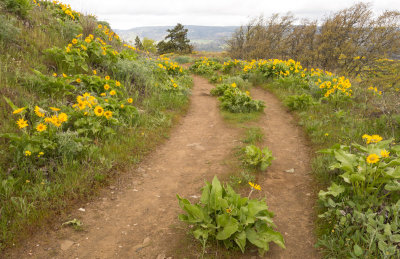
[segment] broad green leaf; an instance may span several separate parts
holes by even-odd
[[[400,191],[400,184],[397,180],[393,180],[395,181],[392,181],[385,185],[384,189],[388,191]]]
[[[355,244],[353,248],[354,252],[355,255],[357,256],[361,256],[363,253],[362,248],[356,244]]]
[[[218,225],[223,226],[223,227],[222,231],[219,231],[215,238],[218,240],[223,240],[227,239],[238,230],[238,222],[236,219],[225,214],[224,215],[220,215],[217,217],[217,221]],[[228,216],[228,219],[224,219],[223,222],[224,220],[223,224],[218,223],[218,218],[221,216]]]
[[[341,169],[345,170],[346,171],[354,172],[354,165],[357,159],[357,156],[344,151],[345,150],[335,150],[334,153],[335,158],[341,163]]]
[[[345,187],[344,187],[341,185],[337,185],[336,183],[332,183],[332,184],[329,188],[328,186],[328,191],[323,191],[321,190],[318,195],[319,195],[320,198],[324,198],[328,195],[332,195],[332,196],[336,197],[345,191]]]
[[[392,242],[399,243],[400,243],[400,234],[396,234],[391,236],[390,235],[390,239]]]
[[[396,166],[395,168],[390,168],[387,170],[385,172],[386,175],[394,179],[400,179],[400,166]]]
[[[205,241],[208,239],[208,230],[204,230],[204,229],[199,228],[194,231],[193,232],[194,237],[199,240],[201,239]]]
[[[218,210],[220,207],[219,203],[219,199],[222,198],[222,187],[220,182],[217,177],[218,176],[215,176],[212,182],[212,186],[210,194],[210,207],[215,210]]]
[[[206,204],[210,203],[209,202],[211,189],[211,185],[207,182],[206,183],[206,187],[205,185],[202,189],[202,194],[200,199],[201,203]]]
[[[234,239],[236,243],[239,247],[241,249],[242,253],[244,253],[246,244],[246,235],[245,231],[241,231],[243,232],[236,233]]]

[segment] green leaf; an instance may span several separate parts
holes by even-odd
[[[202,189],[202,194],[200,199],[201,203],[205,204],[205,205],[209,203],[211,189],[211,185],[207,182],[206,183],[206,187],[205,185]]]
[[[226,214],[222,214],[224,215],[218,215],[216,220],[218,225],[224,228],[222,230],[221,232],[220,230],[216,236],[217,241],[218,240],[223,240],[227,239],[238,230],[238,225],[239,227],[238,221],[234,218]]]
[[[353,248],[354,252],[354,253],[356,256],[360,256],[363,255],[363,252],[361,247],[356,244],[355,244]]]
[[[400,243],[400,234],[396,234],[391,236],[390,235],[390,239],[392,242],[399,243]]]
[[[350,182],[352,183],[357,182],[364,182],[366,178],[364,177],[366,176],[356,173],[352,174],[351,173],[349,180],[350,178]]]
[[[345,191],[345,187],[344,187],[341,185],[337,185],[336,183],[332,183],[332,184],[329,188],[328,186],[328,191],[323,191],[321,190],[318,195],[320,198],[324,198],[328,195],[332,195],[332,196],[336,197]]]
[[[348,153],[343,150],[335,150],[334,153],[335,158],[341,163],[341,167],[340,168],[346,171],[354,172],[354,165],[356,161],[357,157],[356,155]]]
[[[214,178],[212,182],[212,186],[210,194],[210,207],[215,210],[216,210],[220,209],[219,200],[221,197],[222,199],[222,187],[220,182],[217,177],[218,176],[214,176]]]
[[[246,244],[246,235],[245,231],[241,231],[243,232],[236,233],[234,239],[236,243],[239,247],[241,249],[242,253],[244,253]]]
[[[388,191],[400,191],[400,184],[397,180],[393,180],[395,181],[392,181],[385,185],[384,189]]]
[[[17,110],[19,108],[15,105],[14,104],[9,98],[8,98],[4,96],[3,97],[7,103],[13,110]]]

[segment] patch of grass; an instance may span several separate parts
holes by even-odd
[[[247,128],[245,132],[245,136],[242,141],[242,142],[247,144],[251,144],[255,145],[256,144],[260,144],[264,139],[264,134],[262,129],[258,127],[249,127],[251,128]]]
[[[264,112],[260,112],[242,113],[232,113],[228,111],[221,111],[222,117],[228,122],[234,124],[241,124],[255,121],[259,120],[259,119],[263,113]]]

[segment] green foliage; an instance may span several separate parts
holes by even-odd
[[[215,71],[219,70],[222,66],[220,62],[210,59],[206,58],[208,57],[203,57],[203,58],[195,60],[195,63],[190,67],[190,71],[200,75],[211,76],[213,75]]]
[[[314,100],[313,100],[312,96],[304,93],[305,94],[298,95],[294,95],[286,97],[284,101],[285,105],[291,110],[303,110],[307,109],[311,106],[315,104]]]
[[[179,23],[172,29],[167,30],[168,34],[169,35],[165,36],[165,40],[160,41],[157,45],[158,53],[161,54],[169,53],[173,52],[185,54],[187,53],[191,53],[193,50],[193,46],[189,44],[191,42],[190,41],[187,37],[187,35],[188,29],[185,29],[183,25]]]
[[[260,201],[255,199],[243,198],[232,189],[229,185],[223,187],[215,175],[211,184],[206,181],[206,186],[202,190],[202,195],[199,204],[193,204],[177,195],[180,207],[184,210],[186,214],[180,214],[179,219],[193,226],[191,231],[196,239],[202,243],[204,250],[208,240],[212,240],[223,241],[226,248],[239,247],[244,254],[248,242],[257,247],[261,256],[269,250],[269,243],[273,242],[285,249],[283,237],[280,233],[274,230],[275,226],[272,221],[273,213],[269,211],[265,201]]]
[[[400,176],[400,145],[391,145],[392,140],[381,141],[379,135],[364,135],[367,145],[353,144],[352,149],[348,146],[338,145],[331,149],[321,151],[330,154],[335,157],[335,162],[330,165],[331,170],[339,170],[341,182],[331,184],[327,191],[320,191],[319,196],[320,203],[323,207],[323,213],[318,216],[330,223],[331,233],[325,231],[319,240],[318,245],[326,248],[331,255],[340,256],[349,255],[366,258],[374,257],[383,258],[396,257],[400,256],[400,250],[398,246],[400,239],[399,217],[400,209],[400,186],[399,182]],[[333,234],[338,244],[334,245],[329,240]]]
[[[260,169],[258,170],[265,171],[270,166],[272,162],[275,158],[272,156],[272,152],[266,147],[261,150],[261,149],[254,145],[249,145],[244,148],[243,164],[250,167]]]
[[[157,50],[156,45],[154,40],[144,37],[142,43],[142,49],[145,51],[147,51],[154,54],[158,51]]]
[[[264,134],[261,128],[257,127],[250,127],[252,128],[248,128],[245,133],[245,138],[243,139],[243,143],[250,144],[256,144],[262,142],[264,138]]]
[[[22,18],[26,18],[29,12],[32,8],[32,5],[30,0],[5,0],[5,7],[8,11],[16,14]]]
[[[12,43],[16,42],[17,38],[20,34],[20,30],[18,27],[14,26],[15,20],[4,15],[0,14],[0,43]]]
[[[226,83],[221,83],[223,84],[218,84],[215,88],[211,89],[210,94],[214,96],[220,96],[224,95],[225,91],[232,87],[233,86]]]
[[[248,184],[248,182],[253,182],[255,181],[255,177],[254,174],[246,172],[240,172],[240,174],[235,175],[231,175],[230,178],[230,183],[233,187],[241,185],[243,186]]]
[[[241,113],[260,112],[264,110],[265,106],[264,102],[260,100],[253,100],[248,93],[245,93],[234,87],[229,87],[219,99],[221,102],[221,108],[230,112],[235,113]]]

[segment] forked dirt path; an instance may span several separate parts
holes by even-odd
[[[83,231],[76,231],[68,227],[61,227],[37,234],[20,248],[10,252],[7,258],[154,258],[195,258],[199,256],[199,246],[186,234],[187,228],[176,218],[181,211],[177,203],[176,194],[187,197],[196,202],[205,180],[211,181],[214,175],[225,176],[228,171],[231,150],[237,145],[241,135],[241,130],[224,122],[220,115],[216,98],[209,95],[209,91],[213,86],[205,79],[195,76],[191,106],[187,114],[173,130],[169,139],[142,162],[139,167],[117,184],[102,192],[98,200],[82,205],[83,211],[75,210],[69,218],[78,218],[84,225]],[[308,175],[309,167],[309,152],[300,129],[293,124],[293,119],[273,96],[259,89],[254,89],[253,94],[259,99],[264,99],[267,104],[266,113],[257,124],[264,129],[267,139],[266,143],[276,158],[266,174],[257,178],[262,187],[270,209],[276,213],[275,221],[280,232],[284,234],[287,249],[284,250],[271,243],[271,250],[266,254],[266,258],[317,258],[318,254],[314,248],[313,221],[313,201],[310,184],[312,178]],[[233,253],[223,258],[255,258],[256,252],[243,254]],[[208,255],[208,258],[223,257],[218,255]],[[284,172],[294,167],[294,173]]]

